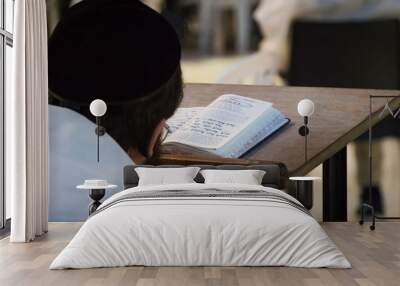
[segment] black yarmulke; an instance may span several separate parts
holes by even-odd
[[[179,39],[173,27],[160,14],[136,0],[85,0],[70,8],[62,18],[49,39],[49,89],[63,100],[86,105],[96,98],[102,99],[108,104],[123,104],[139,100],[160,88],[168,81],[178,68],[181,54]]]

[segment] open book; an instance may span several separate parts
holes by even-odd
[[[167,122],[170,132],[164,143],[178,143],[205,150],[223,157],[234,158],[238,158],[269,136],[282,127],[290,121],[279,111],[272,107],[272,103],[232,94],[227,94],[221,96],[206,107],[184,108],[179,108],[175,114]]]

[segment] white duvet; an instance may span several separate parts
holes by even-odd
[[[133,265],[160,266],[279,266],[349,268],[350,264],[316,221],[312,217],[290,205],[255,199],[211,198],[157,199],[134,201],[124,201],[110,206],[87,220],[73,239],[51,264],[50,269],[106,267],[112,267]],[[201,190],[212,188],[220,190],[259,190],[282,195],[294,201],[292,197],[279,190],[260,186],[220,184],[182,184],[132,188],[114,195],[104,202],[100,208],[131,192],[174,190]]]

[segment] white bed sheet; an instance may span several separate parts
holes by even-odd
[[[49,269],[108,267],[135,265],[156,266],[280,266],[350,268],[350,263],[327,235],[318,223],[310,216],[289,205],[255,199],[209,198],[187,198],[183,200],[171,199],[156,199],[120,202],[106,209],[87,220],[73,239],[52,263]],[[136,187],[116,194],[104,202],[101,207],[130,192],[162,190],[201,190],[209,188],[216,188],[222,190],[262,190],[282,195],[294,201],[292,197],[279,190],[253,185],[209,184],[182,184],[174,185]]]

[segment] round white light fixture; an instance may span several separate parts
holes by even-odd
[[[308,99],[302,99],[298,104],[297,109],[299,114],[304,117],[310,117],[314,112],[314,102]]]
[[[96,117],[100,117],[104,115],[105,114],[107,110],[107,106],[105,102],[104,101],[100,99],[95,99],[97,100],[93,100],[90,105],[90,111],[92,115]]]

